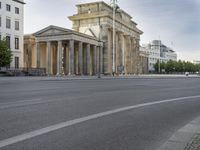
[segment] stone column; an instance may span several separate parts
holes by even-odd
[[[104,63],[104,55],[103,48],[104,47],[100,46],[100,56],[99,54],[100,60],[100,73],[103,74],[103,71],[104,67],[103,69],[104,65],[103,67]]]
[[[128,45],[128,40],[127,36],[124,36],[124,43],[123,41],[124,45],[123,44],[124,48],[123,52],[124,64],[124,72],[127,76],[127,72],[128,68],[127,70],[128,66],[127,59]]]
[[[133,49],[134,51],[133,38],[131,38],[131,53],[130,51],[131,55],[131,70],[130,70],[132,75],[133,74],[134,74],[133,68],[134,64],[134,53]]]
[[[46,50],[46,71],[47,75],[50,75],[51,73],[51,42],[48,41],[47,43]]]
[[[65,68],[66,74],[69,74],[69,44],[64,45],[66,46],[65,49],[66,49],[65,58]]]
[[[131,38],[132,37],[128,36],[128,45],[127,58],[128,68],[128,72],[126,73],[130,74],[131,73],[131,69],[132,65],[131,64],[131,47],[132,49],[131,42]]]
[[[79,42],[79,62],[78,60],[79,64],[79,71],[80,75],[83,75],[83,43],[81,42]]]
[[[66,43],[63,43],[63,68],[64,74],[67,74],[67,68],[66,70],[67,62],[67,56],[66,58],[67,54],[67,47],[66,49],[67,45]]]
[[[96,72],[97,74],[100,73],[100,47],[98,45],[96,55],[97,58],[95,59],[97,59],[96,64]]]
[[[63,66],[62,61],[62,41],[58,41],[57,50],[57,75],[62,75],[62,64]]]
[[[118,73],[118,69],[117,69],[120,64],[120,57],[119,59],[120,55],[119,40],[119,35],[120,34],[116,33],[116,58],[115,56],[116,64],[116,68],[115,66],[116,73]]]
[[[96,76],[97,70],[97,47],[98,46],[94,45],[93,52],[93,62],[94,60],[93,65],[93,74],[95,74]]]
[[[28,62],[27,66],[28,64],[27,68],[32,68],[32,45],[30,44],[28,44]]]
[[[139,39],[136,39],[136,54],[137,60],[136,58],[137,64],[137,74],[139,74],[139,67],[140,63],[139,56]]]
[[[74,73],[74,40],[70,40],[69,47],[69,75],[73,75]]]
[[[122,65],[124,68],[124,72],[125,70],[125,39],[123,34],[121,34],[122,46]]]
[[[90,75],[91,75],[91,57],[90,54],[91,56],[90,51],[90,44],[87,44],[87,74]]]
[[[106,73],[112,74],[112,57],[113,59],[112,54],[112,48],[113,44],[112,35],[112,31],[110,30],[108,30],[108,53],[107,57],[108,59],[107,64],[108,62],[107,66],[108,64],[108,72]]]
[[[38,42],[36,42],[36,58],[35,56],[36,62],[36,68],[40,68],[40,43]]]

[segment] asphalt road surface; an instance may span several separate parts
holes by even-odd
[[[0,78],[0,150],[156,150],[179,129],[200,115],[200,78],[192,78],[140,79],[106,79],[100,80],[96,79],[88,80],[62,80],[43,78],[35,78],[31,79],[23,78]]]

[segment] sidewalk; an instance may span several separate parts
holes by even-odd
[[[176,132],[167,142],[163,144],[159,150],[200,150],[200,117],[198,117],[198,118],[194,120]]]
[[[169,74],[171,75],[165,74],[161,75],[157,74],[149,74],[145,75],[127,75],[121,76],[123,75],[115,76],[111,76],[101,75],[99,79],[97,75],[95,76],[78,76],[74,75],[70,76],[27,76],[9,77],[0,77],[0,81],[4,81],[9,80],[9,81],[20,80],[54,80],[59,80],[57,81],[64,80],[95,80],[118,79],[162,79],[185,78],[200,78],[200,76],[198,75],[188,75],[190,76],[183,75]]]

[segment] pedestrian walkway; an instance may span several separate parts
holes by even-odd
[[[194,120],[176,132],[167,142],[163,144],[159,150],[200,150],[200,117],[198,117],[198,118]]]
[[[147,75],[125,75],[113,76],[109,76],[101,75],[100,77],[98,76],[78,76],[74,75],[70,76],[30,76],[12,77],[0,77],[0,81],[7,80],[11,80],[9,81],[16,80],[49,80],[90,80],[107,79],[141,79],[139,78],[145,79],[143,78],[149,79],[160,78],[158,79],[178,78],[200,78],[200,76],[196,75],[191,75],[187,76],[183,75],[168,75],[164,74],[164,75],[153,74],[149,74]]]
[[[196,134],[195,134],[191,140],[186,146],[184,150],[200,150],[200,133]]]

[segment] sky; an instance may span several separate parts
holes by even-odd
[[[161,40],[163,44],[170,47],[176,51],[178,55],[178,59],[189,61],[196,60],[200,60],[200,0],[118,0],[119,7],[125,11],[133,17],[132,20],[138,24],[138,28],[144,32],[141,38],[140,44],[144,44],[149,42],[153,40]],[[77,13],[76,5],[81,3],[99,1],[100,0],[25,0],[26,3],[24,7],[25,8],[24,13],[25,19],[24,26],[24,30],[25,34],[34,33],[50,25],[54,25],[62,27],[72,29],[72,23],[67,17]],[[110,0],[104,0],[104,2],[110,4]]]

